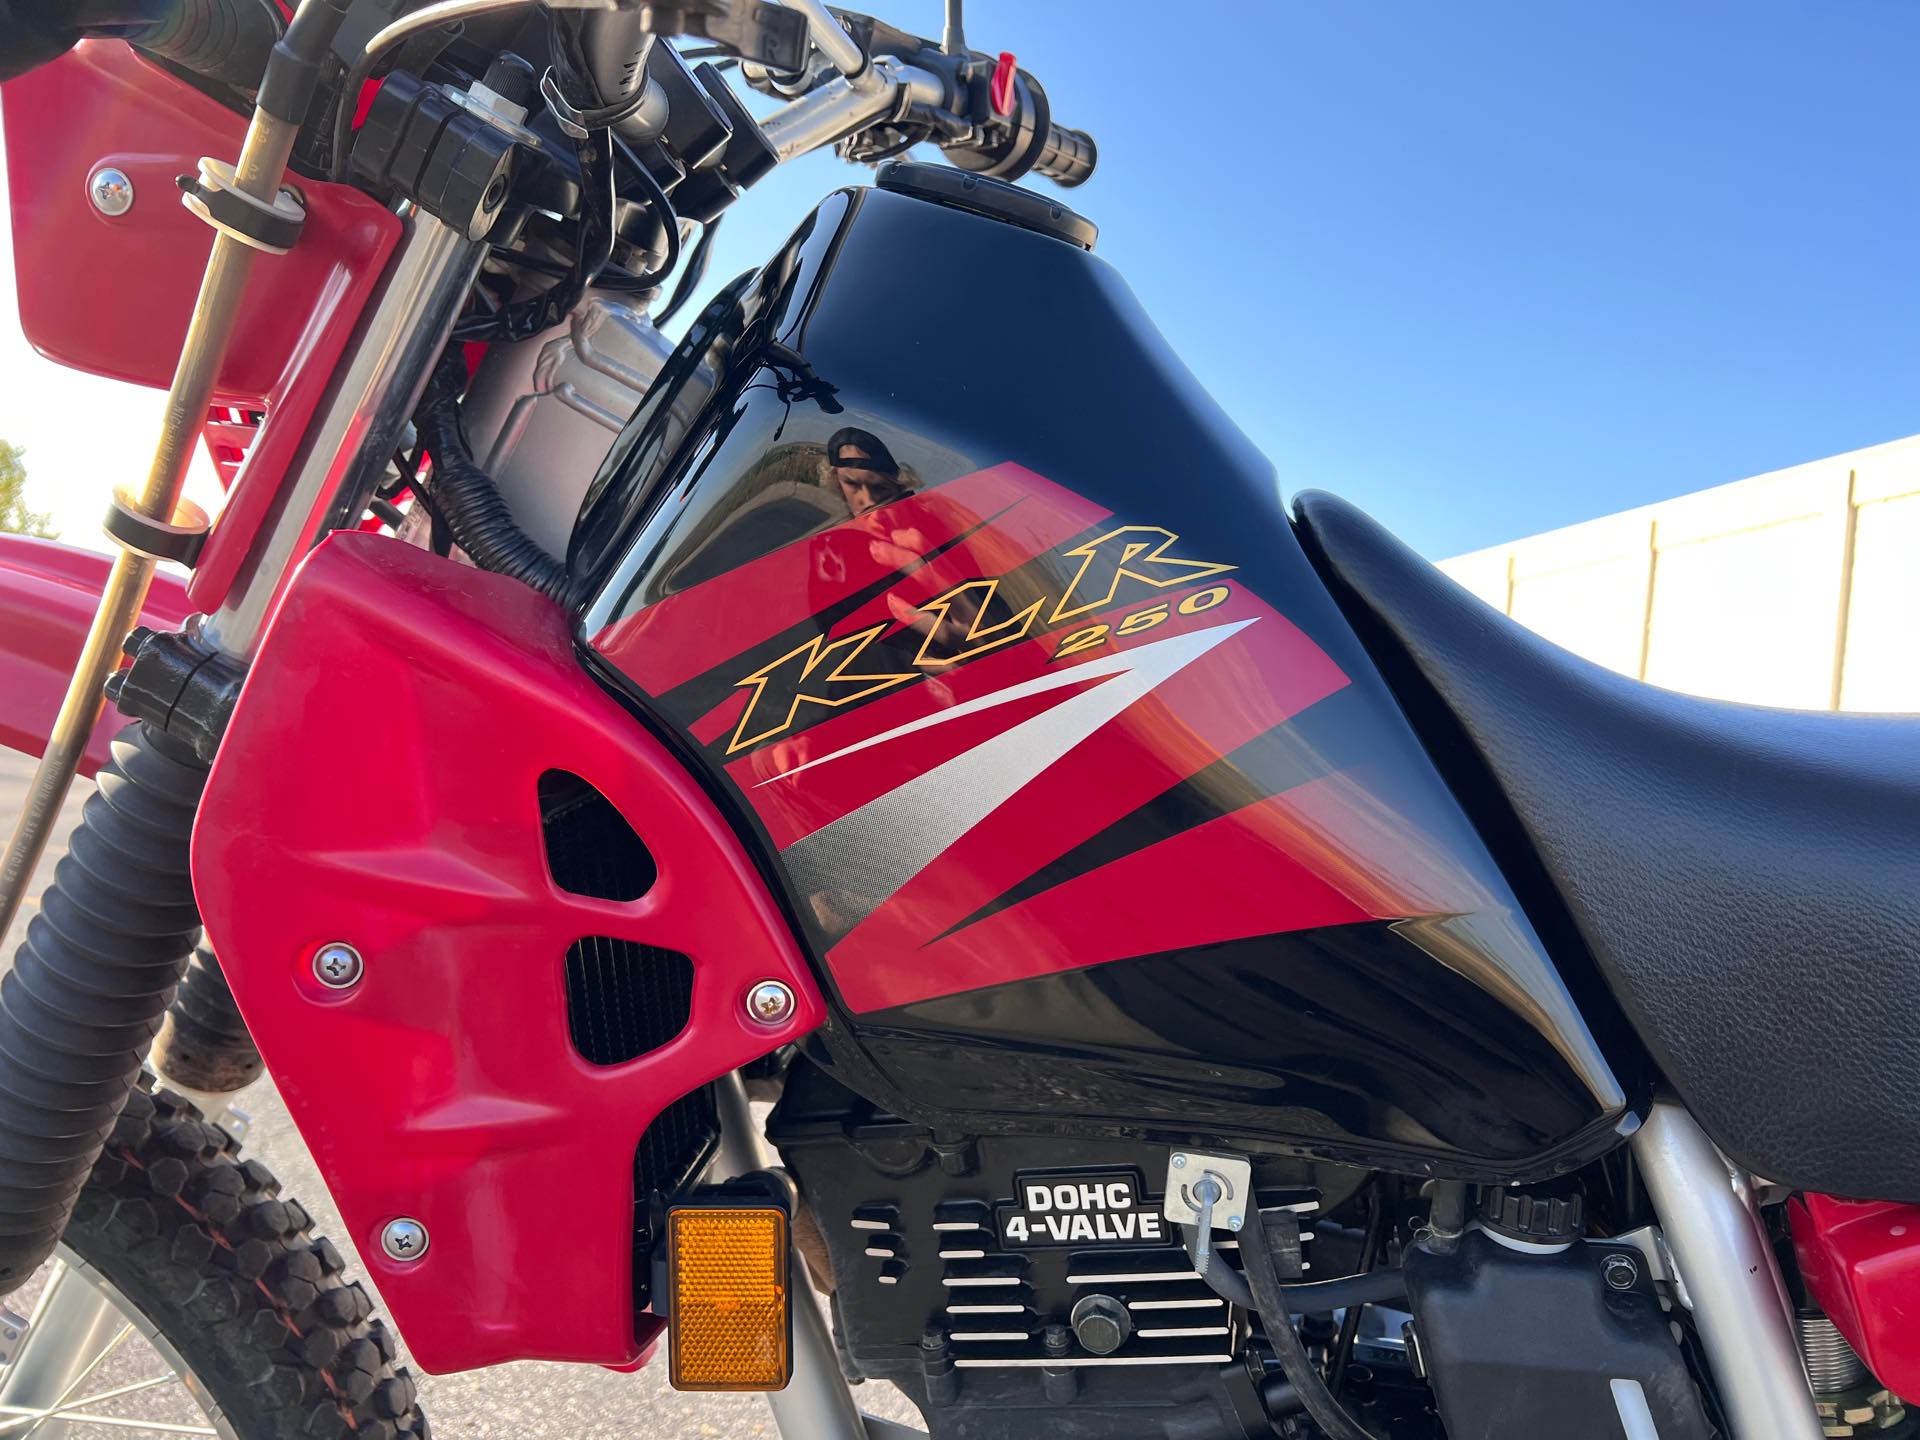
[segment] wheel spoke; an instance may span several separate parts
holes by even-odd
[[[71,1395],[75,1378],[84,1378],[119,1341],[114,1333],[126,1327],[126,1321],[105,1293],[63,1261],[54,1260],[15,1357],[0,1381],[0,1404],[13,1410],[38,1411]]]
[[[217,1436],[219,1432],[211,1426],[200,1426],[120,1417],[67,1413],[60,1417],[69,1423],[95,1425],[174,1435]]]
[[[182,1383],[179,1376],[170,1373],[119,1386],[112,1389],[72,1399],[50,1408],[27,1408],[0,1404],[0,1417],[18,1417],[28,1419],[44,1419],[70,1416],[71,1412],[83,1407],[96,1405],[131,1394],[141,1392],[168,1385]]]
[[[56,1413],[99,1367],[135,1330],[131,1323],[123,1322],[118,1330],[61,1392],[44,1410],[0,1422],[0,1435],[11,1433],[24,1425],[28,1427],[24,1433],[23,1440],[30,1440],[47,1418]],[[54,1278],[68,1280],[76,1284],[85,1284],[69,1270]],[[33,1338],[30,1330],[28,1338],[30,1344]],[[115,1309],[114,1316],[118,1319],[118,1313]]]

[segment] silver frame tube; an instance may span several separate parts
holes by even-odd
[[[1661,1099],[1630,1143],[1657,1212],[1666,1244],[1684,1280],[1722,1404],[1738,1440],[1820,1440],[1822,1432],[1789,1322],[1789,1304],[1774,1254],[1764,1234],[1746,1174],[1725,1159],[1681,1104]]]
[[[815,1298],[803,1255],[793,1254],[792,1377],[785,1389],[765,1395],[779,1432],[785,1440],[905,1440],[925,1433],[860,1414],[855,1404],[822,1310]],[[715,1164],[718,1172],[727,1177],[771,1168],[775,1163],[755,1120],[739,1072],[731,1072],[714,1083],[721,1136]]]

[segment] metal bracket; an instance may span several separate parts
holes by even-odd
[[[1654,1280],[1668,1283],[1672,1288],[1673,1298],[1689,1312],[1695,1307],[1684,1280],[1660,1230],[1652,1225],[1645,1225],[1613,1237],[1606,1243],[1638,1250],[1646,1261],[1647,1273]]]
[[[0,1368],[12,1364],[25,1340],[29,1329],[29,1321],[7,1306],[0,1304]]]
[[[550,66],[542,75],[539,85],[540,92],[561,131],[573,141],[585,140],[596,130],[613,127],[638,112],[647,101],[647,85],[642,82],[626,100],[597,109],[580,109],[567,100],[560,88],[553,70]]]
[[[1252,1205],[1251,1163],[1244,1158],[1204,1152],[1176,1151],[1170,1156],[1164,1192],[1163,1214],[1172,1224],[1199,1225],[1204,1213],[1209,1216],[1213,1228],[1240,1232]],[[1220,1196],[1209,1203],[1195,1191],[1200,1181],[1210,1176],[1220,1188]]]

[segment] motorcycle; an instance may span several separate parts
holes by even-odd
[[[75,772],[100,781],[0,990],[0,1286],[38,1302],[0,1317],[0,1430],[49,1435],[84,1426],[241,1437],[426,1435],[414,1383],[340,1254],[218,1121],[233,1095],[269,1067],[414,1358],[436,1374],[529,1357],[635,1369],[661,1347],[674,1387],[764,1392],[788,1438],[920,1433],[860,1414],[858,1383],[891,1381],[937,1437],[1790,1437],[1907,1432],[1920,1387],[1920,1074],[1903,1024],[1920,990],[1920,721],[1760,710],[1666,693],[1580,662],[1476,602],[1347,503],[1312,491],[1283,506],[1271,469],[1172,355],[1072,208],[1015,180],[1085,181],[1098,154],[1012,54],[972,50],[957,0],[938,40],[814,0],[567,4],[526,0],[12,0],[0,61],[23,328],[56,361],[171,389],[151,475],[113,493],[110,568],[48,543],[0,536],[0,739],[43,757],[0,877],[0,921],[12,919]],[[822,200],[766,264],[729,284],[669,343],[728,206],[778,164],[827,146],[878,173]],[[179,499],[186,461],[204,440],[229,488],[216,521]],[[113,1348],[137,1332],[166,1363],[161,1377],[100,1389]],[[111,1410],[173,1377],[193,1410],[185,1421]]]

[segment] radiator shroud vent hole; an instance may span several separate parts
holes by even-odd
[[[633,901],[645,896],[658,878],[658,868],[651,853],[622,813],[591,783],[571,772],[555,769],[544,772],[537,785],[546,858],[551,875],[559,888],[586,897],[614,901]]]
[[[621,1064],[645,1055],[674,1039],[689,1022],[693,984],[693,964],[685,954],[612,937],[590,936],[577,941],[568,951],[565,970],[570,1034],[575,1048],[588,1062],[603,1066]]]

